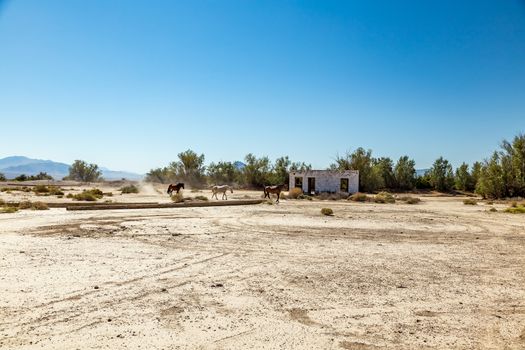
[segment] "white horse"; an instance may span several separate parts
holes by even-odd
[[[222,199],[226,199],[227,201],[227,197],[226,193],[229,189],[232,194],[233,192],[233,190],[231,186],[227,185],[222,185],[220,186],[216,185],[212,187],[212,199],[215,195],[215,197],[218,201],[218,198],[217,193],[222,193]]]

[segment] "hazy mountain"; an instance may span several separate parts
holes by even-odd
[[[13,156],[0,159],[0,172],[4,174],[7,178],[13,178],[22,174],[29,175],[35,175],[41,172],[44,172],[56,179],[61,179],[68,175],[70,165],[68,164],[46,160],[33,159],[22,156]],[[143,175],[125,171],[116,171],[105,168],[101,168],[102,176],[108,180],[120,179],[125,178],[131,180],[138,180],[142,179]]]
[[[233,164],[234,166],[237,170],[241,170],[246,166],[243,162],[239,161],[235,161]]]

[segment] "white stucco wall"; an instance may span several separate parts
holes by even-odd
[[[302,188],[303,192],[308,192],[308,178],[315,178],[315,193],[325,192],[340,193],[341,178],[347,178],[349,183],[349,193],[355,193],[359,191],[359,171],[351,170],[341,172],[337,171],[321,170],[312,170],[307,172],[290,172],[289,185],[290,189],[296,187],[295,180],[296,177],[301,177],[303,180]]]

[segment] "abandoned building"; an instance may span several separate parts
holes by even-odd
[[[324,170],[310,170],[305,172],[297,172],[291,171],[289,179],[289,188],[301,188],[304,193],[316,194],[317,193],[355,193],[359,191],[359,171],[355,170],[340,171]]]

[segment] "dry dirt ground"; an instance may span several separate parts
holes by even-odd
[[[71,212],[61,209],[0,214],[0,349],[380,349],[525,349],[525,216],[488,211],[489,205],[465,206],[459,198],[424,197],[419,205],[357,203],[342,201],[283,201],[278,205],[265,204],[237,207],[184,208]],[[114,200],[167,200],[165,196],[153,190],[139,195],[115,196]],[[331,207],[336,215],[327,218],[319,213],[322,207]],[[259,193],[234,193],[236,198],[259,197]]]

